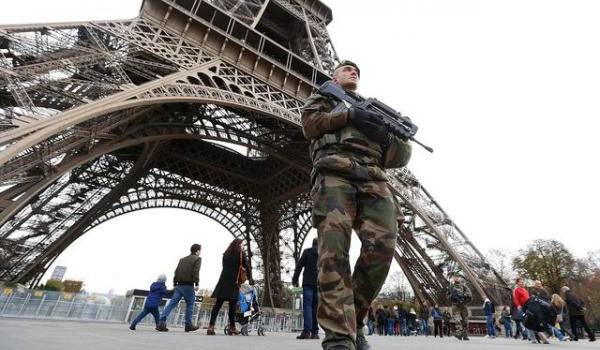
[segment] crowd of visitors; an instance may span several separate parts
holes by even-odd
[[[524,278],[517,277],[512,295],[512,305],[504,305],[498,313],[495,303],[489,298],[484,298],[480,313],[485,316],[485,336],[492,339],[502,335],[507,338],[521,339],[534,343],[549,344],[549,338],[555,338],[559,341],[578,341],[586,336],[589,341],[596,341],[595,335],[585,320],[586,304],[567,286],[563,286],[558,293],[551,294],[541,281],[537,280],[528,289]],[[472,295],[466,283],[456,274],[451,279],[447,294],[452,306],[424,305],[397,303],[376,302],[369,307],[367,317],[368,335],[393,336],[420,336],[447,337],[452,335],[461,340],[469,340],[469,313],[467,305],[472,309]],[[199,327],[192,323],[191,316],[198,284],[201,261],[199,243],[190,247],[190,254],[180,260],[174,274],[174,286],[172,298],[160,314],[159,307],[161,300],[167,295],[166,276],[161,274],[151,285],[148,296],[142,310],[128,327],[136,331],[136,326],[146,315],[151,314],[156,322],[156,331],[168,331],[165,320],[182,298],[186,301],[185,332],[195,331]],[[216,301],[211,313],[207,334],[213,336],[216,317],[223,304],[227,301],[229,308],[229,321],[228,334],[239,334],[235,327],[235,314],[241,284],[246,281],[249,268],[243,249],[241,239],[234,239],[223,254],[223,269],[212,296]],[[316,317],[317,271],[317,243],[315,239],[312,246],[304,251],[293,278],[293,285],[298,286],[299,277],[303,269],[304,329],[297,339],[319,339]]]

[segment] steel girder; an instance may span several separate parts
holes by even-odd
[[[261,0],[243,1],[145,0],[139,17],[134,20],[0,26],[0,79],[5,82],[0,90],[0,278],[34,283],[67,246],[90,229],[114,217],[145,208],[173,207],[196,211],[217,221],[236,237],[244,238],[253,257],[254,274],[264,286],[266,304],[280,305],[284,280],[288,282],[310,228],[310,199],[308,195],[310,165],[306,143],[300,131],[300,107],[315,86],[327,79],[337,57],[325,26],[331,21],[331,10],[316,0]],[[446,273],[460,269],[482,298],[485,294],[498,302],[506,302],[508,286],[408,169],[389,172],[392,186],[406,218],[398,237],[396,257],[421,303],[445,302]],[[290,31],[280,26],[277,16],[300,23],[306,28],[281,41]],[[238,152],[221,145],[234,144]]]

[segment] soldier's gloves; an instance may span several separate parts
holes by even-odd
[[[388,127],[383,122],[381,118],[375,113],[351,107],[348,110],[348,117],[350,122],[360,131],[371,140],[382,145],[387,138],[388,134]]]

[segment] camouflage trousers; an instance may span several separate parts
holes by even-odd
[[[342,343],[354,348],[358,328],[361,332],[370,305],[379,292],[387,276],[393,256],[397,231],[398,210],[386,181],[351,181],[345,178],[331,175],[318,175],[311,192],[313,201],[313,224],[318,230],[318,249],[319,253],[318,266],[319,300],[317,312],[318,322],[325,331],[323,349]],[[352,228],[356,231],[362,244],[360,255],[351,275],[349,256]]]
[[[460,323],[461,329],[457,331],[457,335],[464,336],[468,336],[468,326],[469,316],[467,307],[464,303],[460,305],[455,305],[456,310],[457,310],[461,317],[461,319]]]

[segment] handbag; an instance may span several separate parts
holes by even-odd
[[[561,311],[558,315],[557,313],[556,319],[556,323],[560,323],[563,322],[563,318],[564,306],[561,310]]]
[[[241,285],[242,284],[248,280],[247,276],[247,272],[245,268],[243,266],[243,252],[244,251],[240,250],[240,264],[238,270],[236,281],[237,285]]]

